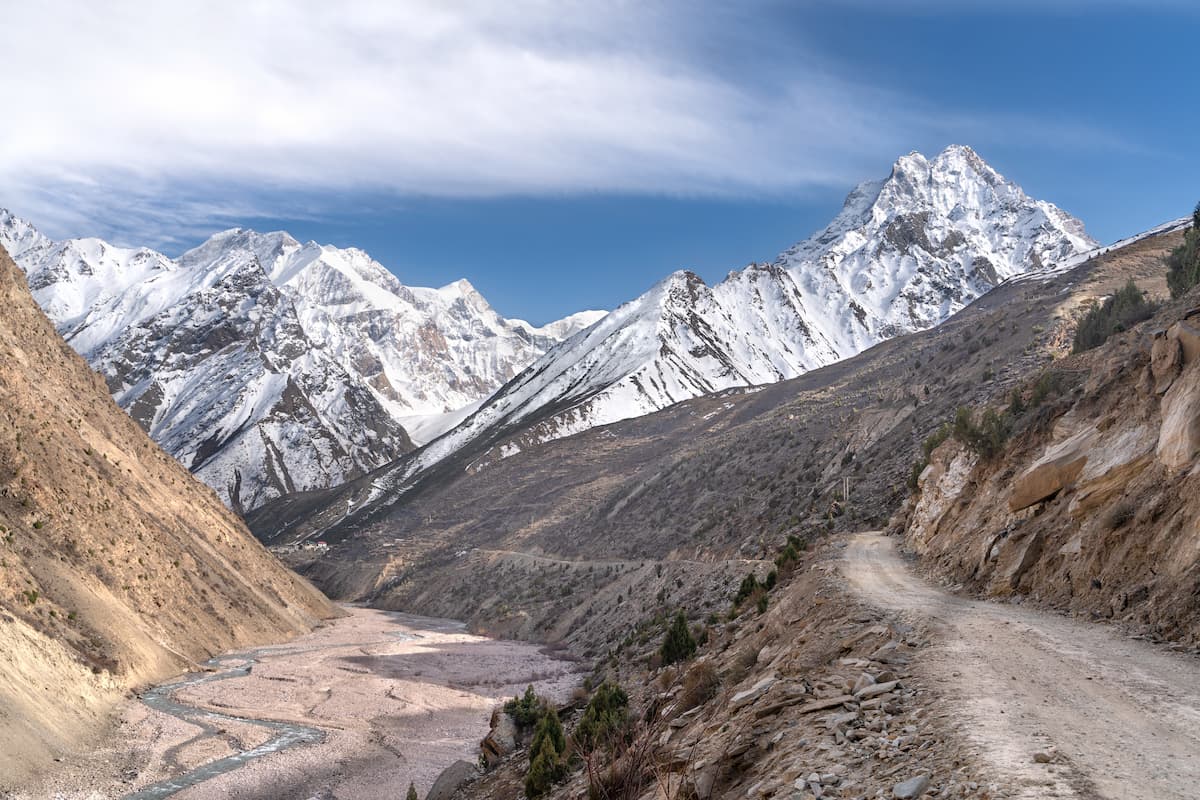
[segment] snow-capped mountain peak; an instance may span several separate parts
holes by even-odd
[[[704,393],[783,380],[851,356],[886,338],[938,324],[1006,278],[1070,258],[1095,246],[1080,222],[1049,203],[1031,199],[966,146],[950,146],[930,160],[916,151],[897,159],[887,179],[859,183],[828,226],[766,264],[751,264],[710,287],[689,270],[674,272],[585,331],[549,351],[454,430],[398,469],[397,476],[417,476],[423,467],[472,443],[492,448],[474,462],[477,467],[540,442],[652,411]]]

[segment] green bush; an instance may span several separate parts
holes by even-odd
[[[1146,301],[1143,293],[1131,279],[1124,287],[1098,305],[1092,305],[1077,328],[1074,339],[1073,352],[1077,353],[1098,347],[1112,335],[1148,318],[1154,313],[1154,305]]]
[[[530,748],[530,766],[525,779],[525,793],[530,798],[538,798],[546,794],[554,784],[564,779],[567,775],[566,750],[566,743],[562,728],[556,712],[552,709],[548,709],[539,720]]]
[[[588,752],[611,746],[613,742],[623,734],[628,724],[628,696],[620,686],[607,681],[599,686],[591,698],[574,732],[574,741],[581,750]]]
[[[1185,235],[1184,244],[1174,250],[1167,259],[1168,270],[1167,281],[1172,298],[1177,298],[1185,294],[1200,282],[1200,203],[1198,203],[1193,214],[1193,226]]]
[[[552,709],[547,709],[538,722],[530,746],[530,753],[538,753],[545,747],[547,738],[555,753],[562,755],[566,750],[566,741],[564,732],[556,711]]]
[[[535,693],[530,684],[522,697],[515,697],[504,705],[504,711],[510,715],[519,728],[529,728],[536,724],[543,714],[544,705]]]
[[[990,408],[984,410],[979,422],[975,422],[971,408],[961,407],[957,410],[955,419],[952,427],[954,438],[984,459],[992,459],[1000,453],[1011,432],[1011,422],[1007,415],[1001,414]]]
[[[406,800],[419,800],[418,794],[413,783],[410,782],[406,795]]]
[[[695,654],[697,647],[684,614],[681,609],[675,616],[666,633],[661,651],[664,666],[691,658]]]
[[[736,594],[733,601],[735,606],[739,605],[751,596],[759,588],[759,584],[755,574],[751,571],[742,581]]]

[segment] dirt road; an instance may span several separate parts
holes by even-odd
[[[869,602],[930,626],[934,641],[918,667],[931,682],[940,686],[953,722],[977,749],[977,755],[1014,798],[1107,798],[1113,800],[1194,800],[1200,797],[1200,661],[1127,638],[1114,629],[1008,605],[964,599],[942,592],[914,576],[896,552],[893,540],[876,534],[857,534],[847,547],[842,569],[849,584]],[[1035,763],[1034,754],[1051,755],[1050,763]]]

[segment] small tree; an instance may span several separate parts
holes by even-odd
[[[555,783],[562,780],[566,775],[566,740],[556,711],[548,709],[539,721],[530,748],[530,766],[525,779],[525,793],[530,798],[538,798],[546,794]]]
[[[586,753],[599,749],[610,747],[613,741],[620,736],[627,726],[628,720],[628,694],[618,685],[605,681],[596,689],[575,729],[573,739],[578,749]]]
[[[688,625],[687,620],[682,610],[679,610],[668,629],[661,649],[661,653],[664,665],[672,664],[689,658],[695,654],[697,646]]]
[[[1168,271],[1167,282],[1173,299],[1180,297],[1200,282],[1200,203],[1198,203],[1193,215],[1193,227],[1185,235],[1184,244],[1174,250],[1167,259]]]
[[[542,749],[545,740],[549,739],[554,751],[559,754],[565,753],[566,747],[565,735],[557,713],[554,709],[547,709],[537,724],[530,748],[531,753],[535,753]]]
[[[419,797],[414,785],[411,781],[406,794],[406,800],[419,800]]]

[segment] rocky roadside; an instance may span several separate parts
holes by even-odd
[[[929,638],[927,630],[865,605],[850,596],[835,572],[839,545],[835,540],[807,559],[792,580],[772,590],[766,612],[750,610],[733,621],[710,626],[708,643],[691,662],[659,669],[638,668],[638,658],[625,659],[613,672],[630,694],[642,722],[639,737],[654,754],[640,793],[629,797],[738,798],[1001,798],[1010,796],[1002,784],[984,777],[955,730],[953,709],[941,704],[937,688],[923,681],[918,665]],[[496,764],[489,773],[461,790],[461,797],[519,798],[529,754],[519,750],[490,760]],[[577,772],[553,797],[586,797],[587,781]],[[575,712],[567,708],[563,721],[569,731]],[[503,714],[494,721],[504,728]]]

